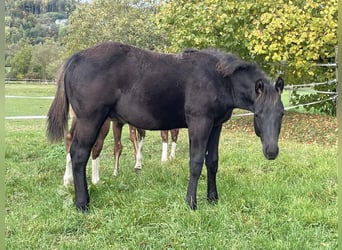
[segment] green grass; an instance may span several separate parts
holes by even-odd
[[[220,164],[217,181],[220,200],[217,205],[211,205],[206,202],[206,171],[204,167],[198,188],[198,211],[190,211],[185,204],[185,195],[188,178],[188,142],[186,130],[181,130],[177,151],[177,159],[164,164],[160,163],[161,151],[160,133],[148,131],[143,150],[143,170],[137,173],[133,169],[133,150],[129,139],[127,126],[124,130],[123,139],[124,150],[122,155],[119,176],[113,177],[112,135],[108,136],[105,143],[101,161],[101,183],[96,186],[89,184],[91,200],[91,212],[83,214],[76,211],[73,201],[74,197],[73,188],[66,188],[62,186],[65,162],[64,142],[52,145],[48,144],[45,137],[45,120],[10,120],[5,122],[6,132],[6,153],[5,157],[6,171],[6,249],[337,249],[337,206],[336,202],[337,184],[337,145],[331,142],[328,146],[319,142],[305,142],[295,139],[300,136],[282,137],[280,141],[280,156],[274,161],[264,160],[259,139],[244,127],[235,126],[235,120],[223,129],[220,141]],[[288,125],[284,124],[283,135],[289,134]],[[23,106],[22,115],[32,108]],[[310,119],[306,117],[308,127],[312,128]],[[17,94],[25,88],[21,86],[16,90]],[[6,105],[6,115],[12,115],[9,111]],[[52,94],[42,92],[41,97]],[[90,184],[90,170],[87,174]],[[44,100],[49,104],[52,100]]]
[[[46,114],[52,100],[46,99],[18,98],[6,98],[5,109],[5,116],[41,116]],[[50,97],[54,96],[55,90],[55,85],[38,84],[34,85],[22,84],[7,84],[5,90],[5,96],[16,96],[39,97]]]

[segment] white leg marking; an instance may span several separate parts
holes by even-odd
[[[176,142],[172,142],[171,147],[170,157],[171,159],[175,159],[176,157],[176,149],[177,143]]]
[[[140,169],[138,170],[142,169],[142,151],[143,141],[143,137],[140,142],[138,144],[138,148],[136,158],[136,162],[134,168],[136,169]]]
[[[115,154],[115,159],[114,170],[113,175],[116,176],[118,175],[118,169],[119,165],[118,167],[119,158],[118,154]]]
[[[71,185],[73,181],[72,168],[72,164],[71,157],[70,153],[68,153],[66,159],[66,166],[65,173],[63,178],[64,182],[64,186],[66,186],[66,187]]]
[[[93,184],[97,184],[100,180],[99,173],[100,162],[100,158],[98,157],[94,160],[92,160],[92,182]]]
[[[163,142],[162,145],[162,152],[161,161],[163,162],[168,160],[167,155],[167,149],[168,145],[167,142]]]

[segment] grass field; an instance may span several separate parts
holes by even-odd
[[[101,168],[101,183],[96,186],[89,184],[91,200],[91,212],[83,214],[76,211],[73,201],[74,197],[73,188],[66,188],[62,186],[65,163],[64,142],[52,145],[47,143],[45,136],[45,120],[9,120],[5,122],[6,134],[5,142],[6,186],[6,249],[233,249],[337,249],[337,122],[335,118],[313,115],[287,113],[284,118],[280,142],[280,156],[274,161],[264,160],[259,139],[254,135],[250,117],[235,118],[224,126],[220,141],[220,165],[218,175],[218,188],[220,200],[216,206],[206,203],[206,171],[204,167],[198,188],[198,210],[194,212],[187,208],[184,201],[188,178],[188,147],[187,130],[181,130],[177,151],[177,159],[161,164],[161,142],[159,132],[148,131],[143,150],[143,170],[137,173],[133,169],[133,150],[128,137],[128,128],[124,128],[123,142],[124,148],[119,176],[113,178],[112,135],[107,138],[102,155]],[[21,115],[45,115],[51,100],[39,100],[39,105],[31,99],[6,99],[6,116]],[[50,85],[6,85],[6,95],[50,96],[54,94],[55,87]]]

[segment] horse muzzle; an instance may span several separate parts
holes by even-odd
[[[272,160],[276,159],[277,155],[278,157],[279,149],[277,145],[272,146],[270,145],[264,145],[263,147],[263,151],[264,155],[267,160]]]

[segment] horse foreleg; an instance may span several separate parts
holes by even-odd
[[[162,146],[162,148],[161,161],[164,162],[168,160],[167,154],[168,142],[168,130],[161,130]]]
[[[171,130],[170,130],[172,142],[171,144],[171,148],[170,157],[171,159],[175,159],[176,157],[176,150],[177,142],[179,131],[179,129],[173,129]]]
[[[112,126],[113,126],[114,144],[114,159],[115,161],[114,166],[114,170],[113,175],[116,176],[118,175],[119,163],[119,159],[121,155],[122,151],[122,147],[121,138],[123,124],[117,121],[113,121]]]
[[[92,182],[93,184],[97,184],[100,180],[99,170],[100,166],[100,154],[102,150],[104,142],[105,139],[108,134],[110,125],[110,121],[108,118],[104,123],[102,127],[95,143],[92,149],[92,154],[91,152],[92,158]]]
[[[209,136],[212,127],[212,123],[210,120],[198,119],[192,118],[188,125],[189,140],[190,152],[190,176],[188,184],[187,192],[186,197],[186,201],[189,207],[194,210],[197,208],[197,187],[199,178],[201,174],[202,169]]]
[[[208,141],[206,154],[205,158],[205,162],[207,170],[207,200],[211,203],[216,203],[218,199],[218,195],[216,183],[216,176],[218,168],[218,151],[219,137],[221,132],[222,126],[223,125],[219,125],[219,126],[213,128]]]

